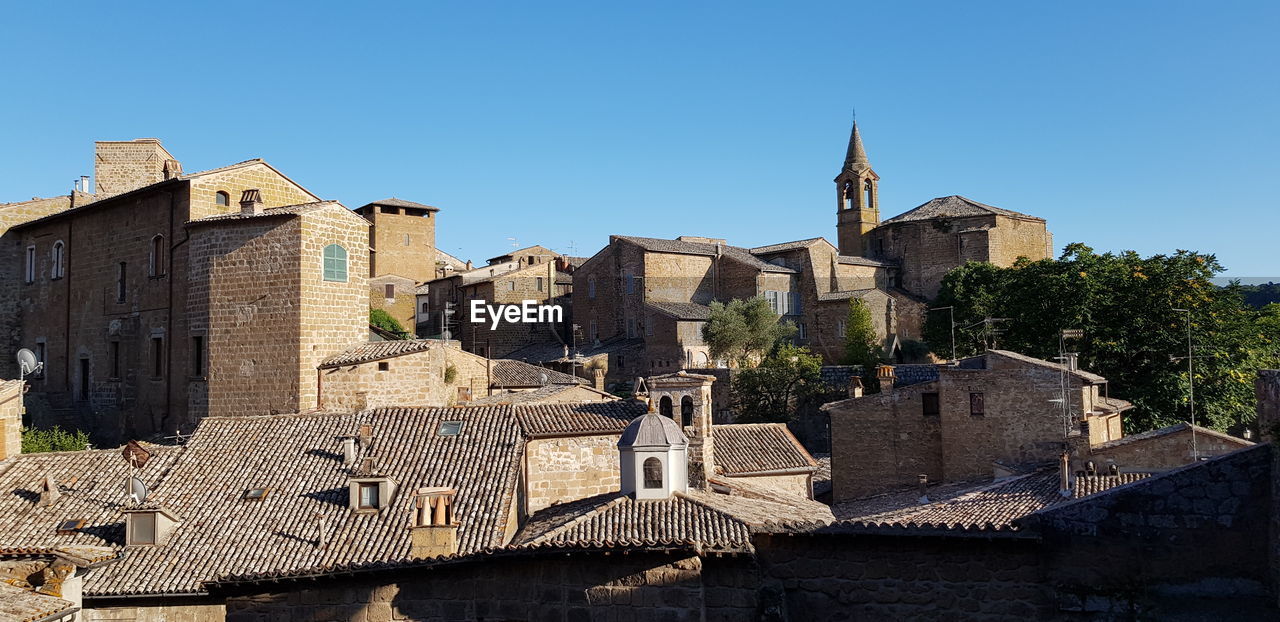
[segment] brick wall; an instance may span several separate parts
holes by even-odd
[[[265,163],[260,162],[228,170],[194,177],[189,183],[190,218],[195,219],[227,213],[238,213],[240,209],[239,202],[245,189],[258,189],[265,207],[276,207],[302,204],[317,201],[318,197],[281,175]],[[216,206],[216,195],[218,191],[227,192],[229,205],[225,206]]]
[[[452,404],[456,399],[456,391],[444,382],[444,371],[446,364],[445,345],[423,351],[382,360],[344,367],[319,370],[321,386],[321,406],[329,411],[352,412],[370,408],[393,407],[440,407]]]
[[[136,139],[131,141],[101,141],[95,143],[95,193],[109,195],[123,193],[164,180],[165,161],[173,158],[156,139]]]
[[[529,440],[526,446],[527,465],[528,512],[532,513],[556,503],[571,501],[620,490],[620,469],[617,435],[565,437]]]

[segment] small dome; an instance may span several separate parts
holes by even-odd
[[[678,424],[670,418],[654,413],[648,413],[632,420],[624,430],[618,443],[618,447],[665,447],[674,445],[685,446],[688,442]]]

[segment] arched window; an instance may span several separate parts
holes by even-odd
[[[843,193],[845,202],[845,209],[851,210],[855,208],[857,190],[855,185],[852,182],[846,181],[844,185]]]
[[[217,206],[224,207],[229,206],[230,202],[229,203],[230,196],[227,192],[223,191],[217,191],[215,194],[215,205]]]
[[[874,184],[869,178],[865,183],[865,192],[866,196],[865,205],[865,209],[872,209],[875,207],[874,202]]]
[[[63,241],[59,240],[54,243],[51,253],[52,264],[51,269],[51,278],[54,279],[62,278],[65,273],[65,245]]]
[[[669,418],[673,418],[673,404],[670,396],[662,396],[660,400],[659,411],[661,415]]]
[[[332,244],[325,247],[323,253],[323,278],[325,281],[338,282],[347,282],[348,278],[348,257],[346,249],[340,245],[336,244]]]
[[[650,457],[645,460],[643,464],[644,484],[644,488],[649,489],[663,488],[663,480],[662,465],[659,459],[655,457]]]
[[[590,275],[588,278],[588,298],[594,299],[596,295],[596,281],[594,275]]]
[[[681,403],[682,425],[686,427],[692,426],[693,424],[694,405],[691,396],[686,395],[682,398]]]
[[[164,262],[165,258],[164,245],[164,237],[161,235],[157,235],[152,238],[149,259],[149,268],[148,272],[149,276],[160,276],[165,273]]]

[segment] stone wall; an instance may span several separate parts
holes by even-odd
[[[16,380],[0,381],[0,461],[21,454],[22,441],[22,417],[24,413],[24,406],[22,397],[24,383]]]
[[[109,195],[123,193],[164,180],[165,162],[174,158],[161,145],[159,140],[152,138],[142,138],[129,141],[100,141],[95,143],[95,156],[94,171],[95,193]]]
[[[240,212],[239,202],[245,189],[257,189],[266,208],[310,203],[320,199],[316,196],[276,171],[263,161],[194,177],[189,182],[188,200],[190,207],[190,218],[194,219],[223,214]],[[215,203],[218,191],[228,193],[228,206],[219,206]]]
[[[436,213],[425,211],[423,215],[412,215],[404,213],[404,208],[374,205],[369,208],[379,210],[365,216],[373,225],[370,232],[372,256],[370,277],[394,274],[421,283],[433,280],[435,272]]]
[[[456,392],[444,382],[444,371],[446,366],[445,345],[423,351],[357,365],[319,370],[321,387],[321,407],[329,411],[351,412],[367,409],[387,407],[439,407],[451,405],[456,399]]]
[[[227,606],[227,622],[257,622],[264,619],[288,619],[300,621],[358,620],[376,622],[395,620],[484,620],[570,622],[653,620],[676,622],[715,622],[755,618],[756,604],[754,586],[740,584],[741,577],[752,568],[748,561],[730,558],[711,560],[677,554],[638,553],[626,556],[591,556],[505,559],[500,563],[471,563],[433,572],[406,572],[397,577],[356,579],[337,585],[327,583],[292,591],[229,598]]]
[[[369,293],[370,309],[382,309],[398,322],[402,328],[412,336],[416,334],[416,321],[417,317],[415,283],[410,279],[396,275],[383,275],[369,279]],[[389,285],[391,289],[392,297],[385,296]]]
[[[1257,426],[1261,434],[1261,441],[1270,445],[1272,458],[1271,500],[1270,553],[1272,584],[1275,595],[1280,604],[1280,477],[1276,477],[1280,472],[1280,370],[1259,370],[1255,383],[1257,402]]]
[[[1194,433],[1195,442],[1193,450],[1193,432],[1189,427],[1165,434],[1144,438],[1131,439],[1127,442],[1111,443],[1090,449],[1090,458],[1101,471],[1113,463],[1125,472],[1138,472],[1161,471],[1192,463],[1196,460],[1222,455],[1253,445],[1242,439],[1226,438],[1222,435],[1203,432]]]
[[[723,476],[726,482],[742,481],[758,489],[764,489],[785,495],[806,498],[812,498],[811,476],[807,474],[787,474],[785,475],[756,475],[734,476]]]
[[[571,501],[620,490],[620,468],[617,435],[562,437],[529,440],[526,446],[527,465],[528,513],[531,514],[554,504]]]
[[[492,376],[490,360],[462,350],[456,342],[449,342],[448,348],[445,352],[446,366],[453,366],[456,375],[448,390],[453,396],[451,404],[463,401],[463,394],[467,395],[471,400],[489,395]]]
[[[79,613],[77,619],[86,622],[201,622],[220,621],[226,619],[227,605],[220,603],[215,604],[181,604],[148,606],[144,605],[98,606],[90,604]]]

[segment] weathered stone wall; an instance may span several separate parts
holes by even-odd
[[[302,204],[320,200],[315,195],[278,173],[264,162],[198,176],[189,181],[190,219],[197,219],[222,214],[240,212],[239,202],[246,189],[258,189],[264,206],[268,208]],[[229,205],[225,206],[216,206],[216,195],[218,191],[227,192]]]
[[[471,400],[490,395],[491,373],[491,364],[490,360],[462,350],[457,342],[450,342],[445,352],[446,366],[454,366],[456,376],[452,383],[448,383],[447,391],[452,395],[451,399],[448,403],[455,404],[461,401],[463,394],[469,395]]]
[[[1202,433],[1194,433],[1195,441],[1193,452],[1193,431],[1188,428],[1171,433],[1115,445],[1110,447],[1092,448],[1090,458],[1100,470],[1113,463],[1126,472],[1161,471],[1193,463],[1197,458],[1202,459],[1221,455],[1253,445],[1242,439],[1227,439],[1217,435]]]
[[[408,278],[419,284],[434,279],[435,269],[436,214],[427,210],[424,215],[410,215],[405,213],[403,208],[384,206],[372,206],[380,210],[364,216],[374,225],[370,230],[372,256],[370,277],[392,274]]]
[[[320,210],[305,213],[300,222],[300,301],[298,312],[300,342],[294,346],[299,354],[299,366],[294,373],[300,385],[299,406],[302,410],[317,406],[316,368],[323,359],[367,341],[369,304],[367,280],[369,255],[367,247],[368,235],[368,222],[337,203]],[[346,282],[331,282],[323,280],[323,249],[330,244],[339,244],[348,251],[348,278]]]
[[[78,615],[78,619],[88,622],[207,622],[224,620],[227,612],[226,604],[200,604],[116,606],[97,607],[91,602]]]
[[[1257,402],[1257,425],[1260,432],[1262,442],[1269,443],[1272,456],[1270,546],[1269,545],[1273,594],[1280,605],[1280,476],[1280,434],[1280,370],[1259,370],[1255,383]]]
[[[369,408],[396,407],[440,407],[449,405],[456,400],[456,392],[443,381],[446,363],[445,346],[439,346],[423,351],[383,360],[345,367],[319,370],[321,386],[321,407],[332,411],[351,412]]]
[[[920,393],[935,382],[896,391],[834,403],[825,409],[830,413],[833,499],[838,502],[866,496],[899,487],[914,485],[919,474],[926,474],[932,482],[943,478],[943,436],[940,417],[922,417]]]
[[[756,541],[762,578],[762,602],[771,593],[787,620],[867,620],[948,619],[1019,622],[1049,618],[1047,587],[1041,583],[1042,571],[1033,541],[1017,539],[872,537],[829,535],[825,536],[757,536]]]
[[[24,383],[19,380],[0,381],[0,461],[21,454],[22,436],[22,417],[24,410],[22,395]]]
[[[1046,580],[1055,587],[1059,607],[1101,620],[1120,614],[1141,619],[1170,619],[1181,614],[1188,619],[1210,619],[1189,615],[1188,609],[1199,614],[1231,612],[1232,619],[1274,619],[1275,612],[1261,612],[1274,597],[1268,597],[1269,566],[1268,549],[1264,544],[1270,518],[1272,476],[1270,449],[1264,445],[1157,476],[1152,480],[1078,500],[1038,514],[1023,522],[1040,532],[1046,547]]]
[[[620,469],[617,435],[565,437],[529,440],[526,446],[527,463],[528,513],[532,513],[555,504],[620,490]]]
[[[395,580],[357,579],[338,585],[327,583],[292,592],[232,597],[227,605],[227,622],[244,622],[287,617],[296,621],[361,620],[380,622],[392,620],[492,620],[570,622],[633,620],[660,620],[674,622],[715,622],[755,618],[756,606],[754,586],[739,584],[740,578],[750,570],[750,562],[738,559],[703,560],[697,557],[640,553],[627,556],[509,559],[497,564],[476,563],[444,569],[439,572],[411,572]]]
[[[384,275],[369,278],[369,293],[370,309],[382,309],[399,322],[400,326],[412,336],[416,335],[416,320],[417,316],[416,303],[415,283],[410,279],[396,275]],[[387,298],[387,286],[391,286],[392,296]]]
[[[735,481],[743,481],[756,488],[762,488],[785,495],[806,498],[812,498],[811,476],[804,474],[789,474],[787,475],[758,475],[726,477],[724,478],[731,483]]]
[[[95,193],[109,195],[126,192],[164,180],[165,161],[174,158],[161,145],[159,140],[151,138],[143,138],[130,141],[100,141],[95,143]]]

